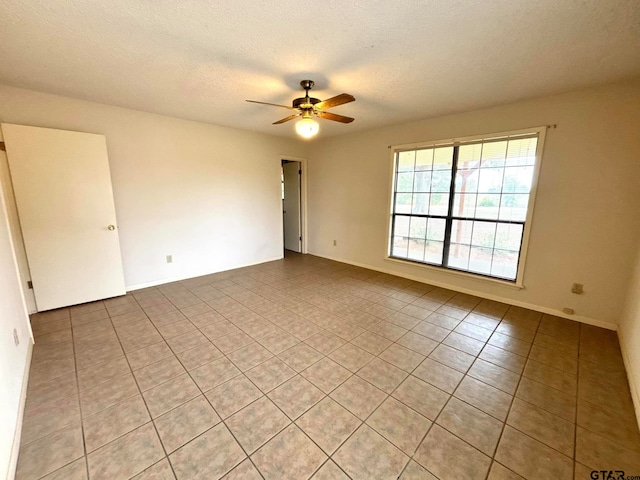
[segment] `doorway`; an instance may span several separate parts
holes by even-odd
[[[302,206],[303,192],[303,166],[301,160],[281,159],[282,171],[282,201],[283,223],[283,238],[284,250],[297,253],[303,253],[303,210]]]

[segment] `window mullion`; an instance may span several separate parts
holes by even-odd
[[[442,267],[448,267],[448,261],[452,228],[452,222],[455,188],[455,182],[457,171],[459,149],[459,145],[455,145],[453,149],[452,167],[451,174],[451,180],[450,185],[448,210],[445,227],[445,233],[443,250]]]

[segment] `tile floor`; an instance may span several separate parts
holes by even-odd
[[[610,331],[311,256],[289,255],[283,260],[137,291],[122,297],[34,315],[32,321],[37,343],[34,347],[17,479],[280,479],[547,479],[589,479],[591,470],[624,470],[627,475],[640,475],[640,438],[616,336]]]

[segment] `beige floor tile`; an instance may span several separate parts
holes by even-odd
[[[163,340],[154,344],[132,352],[128,353],[126,357],[132,369],[135,370],[139,369],[166,358],[172,357],[174,355],[170,348]]]
[[[591,468],[598,470],[623,470],[626,472],[640,472],[640,453],[627,449],[626,446],[611,441],[579,426],[576,432],[576,453],[575,460]]]
[[[359,419],[328,396],[296,420],[296,424],[329,455],[333,454],[338,447],[356,430],[361,423]]]
[[[485,347],[486,343],[453,331],[443,340],[443,344],[451,347],[471,355],[475,356],[479,355],[482,350]]]
[[[391,397],[385,400],[371,416],[367,419],[366,423],[384,437],[409,456],[413,455],[432,423],[432,422],[407,406]]]
[[[485,479],[491,463],[491,459],[457,437],[435,424],[429,432],[415,454],[414,459],[429,471],[441,478],[462,478],[472,480],[481,480]]]
[[[520,375],[481,359],[477,359],[469,370],[467,375],[495,387],[512,395],[515,393],[520,379]]]
[[[374,355],[378,355],[391,345],[392,341],[384,337],[371,332],[367,331],[352,340],[351,343],[361,348]]]
[[[153,418],[156,418],[174,408],[199,395],[200,391],[194,382],[187,374],[184,374],[144,392],[143,395],[145,402]]]
[[[379,358],[399,368],[408,372],[412,371],[424,360],[424,356],[400,345],[396,343],[393,344],[378,356]]]
[[[324,357],[323,355],[315,349],[304,343],[300,343],[282,352],[277,357],[298,373],[312,365]]]
[[[468,443],[490,457],[494,455],[504,424],[493,417],[470,405],[454,397],[452,397],[437,419],[436,423]]]
[[[518,374],[522,374],[526,363],[526,358],[494,346],[487,344],[478,357],[482,359]]]
[[[408,373],[378,358],[377,357],[363,367],[357,372],[357,375],[385,392],[389,394],[408,376]]]
[[[209,338],[216,347],[225,354],[228,354],[232,352],[250,344],[255,341],[250,336],[243,332],[237,332],[217,338],[213,339],[210,336]]]
[[[356,376],[352,376],[330,394],[332,398],[359,418],[364,421],[382,402],[386,396],[384,392],[366,381]]]
[[[207,392],[206,395],[218,414],[224,419],[235,413],[262,396],[262,392],[251,382],[243,375],[236,377],[221,385]]]
[[[577,384],[577,372],[571,374],[533,360],[529,358],[522,376],[526,377],[554,388],[570,395],[576,396]]]
[[[302,372],[300,374],[319,388],[325,393],[329,393],[351,376],[349,371],[328,358],[324,358]]]
[[[574,480],[592,480],[591,474],[594,470],[576,462],[574,469]]]
[[[225,420],[226,424],[245,451],[249,454],[251,454],[288,425],[291,421],[266,397],[262,397]]]
[[[87,473],[86,458],[83,457],[43,477],[42,480],[87,480]]]
[[[236,467],[230,472],[221,479],[224,480],[262,480],[263,478],[258,471],[250,459],[246,459]]]
[[[240,371],[244,372],[262,363],[272,357],[274,357],[272,353],[258,343],[255,342],[247,346],[233,352],[226,357],[233,362]]]
[[[515,473],[498,463],[494,461],[492,464],[487,480],[523,480],[523,477]],[[586,476],[584,480],[587,480]]]
[[[573,458],[575,426],[574,424],[542,409],[517,398],[515,398],[507,420],[507,424],[537,440],[555,449],[569,457]]]
[[[197,436],[220,422],[220,418],[215,412],[205,397],[201,395],[185,403],[154,420],[158,433],[167,453],[171,453]]]
[[[398,449],[368,426],[363,424],[337,451],[332,458],[349,476],[355,480],[397,478],[407,463],[409,458]]]
[[[132,480],[175,480],[175,476],[172,469],[170,464],[166,457],[163,459],[132,478]]]
[[[63,428],[21,447],[17,467],[16,479],[30,479],[39,478],[60,468],[83,456],[84,452],[81,424],[75,424]]]
[[[227,381],[236,376],[241,374],[240,370],[229,360],[224,357],[222,357],[203,365],[191,371],[190,374],[202,391],[207,391]]]
[[[85,441],[85,445],[87,452],[91,452],[119,437],[135,429],[148,422],[150,418],[145,404],[140,394],[121,402],[90,416],[83,417],[83,427]]]
[[[261,344],[274,355],[278,355],[299,343],[299,340],[291,335],[282,330],[280,330],[259,339],[259,343]]]
[[[245,372],[246,376],[260,389],[265,393],[269,392],[289,379],[295,376],[296,372],[290,368],[282,361],[276,357],[274,357],[261,364]]]
[[[400,477],[399,476],[400,480],[437,480],[437,478],[420,465],[413,460],[411,460],[407,465],[405,469]]]
[[[297,418],[322,399],[325,395],[324,393],[300,375],[297,375],[269,393],[268,396],[287,416],[293,420]]]
[[[194,330],[183,334],[165,339],[166,341],[171,348],[176,354],[183,351],[190,349],[209,342],[209,340],[201,332]]]
[[[327,458],[325,454],[295,425],[290,425],[252,455],[252,460],[266,480],[295,480],[310,477]]]
[[[328,460],[317,472],[312,478],[312,480],[349,480],[349,478],[332,460]]]
[[[488,329],[481,326],[476,325],[468,321],[463,321],[452,331],[466,336],[482,342],[486,342],[491,336],[495,327]]]
[[[428,322],[446,329],[451,330],[455,329],[459,325],[461,321],[467,314],[467,312],[462,312],[462,314],[457,314],[460,310],[454,309],[457,311],[450,310],[446,310],[454,307],[446,307],[444,306],[439,308],[437,312],[434,312],[424,319]],[[457,316],[458,318],[448,315],[443,312],[447,311]]]
[[[138,394],[139,392],[138,387],[131,372],[122,376],[114,378],[112,381],[100,384],[92,388],[80,392],[80,401],[83,415],[92,415],[113,405]]]
[[[327,332],[320,332],[316,334],[306,339],[305,338],[305,343],[309,345],[316,350],[326,355],[327,355],[341,346],[347,342],[336,335],[331,334]]]
[[[372,360],[374,356],[362,349],[350,343],[347,343],[330,354],[329,353],[328,357],[352,372],[355,372]]]
[[[193,370],[205,364],[221,358],[223,355],[212,343],[207,342],[190,349],[177,353],[178,358],[188,372],[189,371]]]
[[[575,397],[533,380],[523,377],[520,382],[518,389],[515,396],[554,414],[559,416],[568,421],[575,421],[576,411],[576,401]]]
[[[409,376],[396,390],[392,395],[395,398],[405,404],[432,421],[435,420],[451,395],[413,376]]]
[[[464,374],[454,369],[428,358],[427,358],[411,373],[418,378],[448,393],[453,393],[456,388],[464,376]]]
[[[152,423],[148,423],[89,454],[87,457],[88,461],[89,476],[93,480],[106,479],[110,480],[127,479],[139,473],[160,460],[164,457],[164,452]]]
[[[35,441],[65,427],[80,424],[81,418],[81,413],[78,395],[75,394],[33,406],[29,405],[25,408],[23,420],[22,431],[20,441],[22,445]]]
[[[561,480],[570,480],[573,475],[573,461],[555,450],[510,427],[506,426],[499,444],[495,459],[508,468],[527,479],[550,478]]]
[[[579,399],[578,404],[577,424],[614,442],[620,443],[630,449],[640,452],[640,436],[634,410],[624,410],[626,409],[610,410],[590,403]]]
[[[428,356],[430,358],[448,366],[464,373],[469,369],[475,360],[474,356],[468,354],[448,346],[441,344]]]
[[[410,331],[402,337],[398,339],[396,343],[420,354],[424,356],[428,355],[438,346],[438,342],[419,334]]]
[[[141,391],[144,391],[185,373],[185,370],[180,362],[175,356],[172,356],[137,370],[134,370],[134,375]]]
[[[422,335],[431,339],[437,342],[442,342],[451,332],[451,330],[432,324],[427,321],[424,321],[416,326],[411,330],[415,333]]]
[[[246,458],[245,454],[224,424],[220,423],[177,450],[169,456],[172,465],[178,480],[206,480],[219,478],[231,470]]]
[[[489,385],[467,376],[462,381],[456,390],[454,396],[472,405],[502,421],[506,420],[507,414],[513,397],[510,395]]]
[[[531,342],[522,341],[510,336],[495,332],[487,343],[494,346],[522,356],[527,356],[531,347]]]

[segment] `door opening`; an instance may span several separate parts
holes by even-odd
[[[302,253],[302,210],[301,206],[302,194],[302,165],[300,161],[282,159],[282,183],[283,227],[283,240],[285,252],[289,251],[298,253]]]

